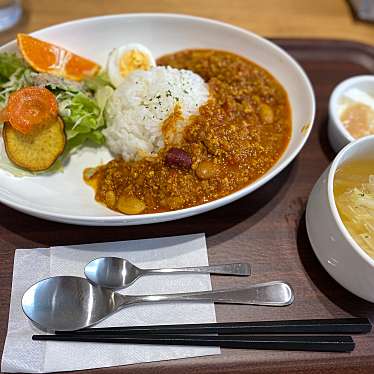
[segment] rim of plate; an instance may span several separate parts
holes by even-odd
[[[31,35],[35,34],[41,31],[47,31],[79,23],[89,23],[106,19],[125,18],[136,18],[140,17],[151,18],[165,18],[184,19],[206,23],[237,32],[259,40],[270,48],[274,49],[286,59],[298,72],[302,78],[309,92],[311,101],[311,117],[306,121],[309,125],[304,132],[304,136],[298,145],[290,155],[282,161],[272,170],[256,180],[249,185],[231,194],[210,202],[187,208],[172,211],[156,213],[133,215],[127,215],[121,214],[110,216],[94,216],[76,215],[57,213],[52,213],[46,210],[24,206],[14,201],[0,201],[4,204],[17,210],[28,213],[34,216],[41,217],[51,220],[68,221],[73,224],[83,224],[82,220],[87,224],[94,224],[99,222],[104,225],[108,223],[118,224],[132,222],[135,224],[143,224],[160,222],[181,219],[199,213],[207,212],[216,208],[226,205],[247,195],[262,186],[286,168],[295,158],[304,146],[310,134],[314,124],[316,108],[314,91],[311,83],[307,75],[303,69],[293,57],[280,47],[274,43],[255,33],[247,30],[224,22],[202,17],[173,13],[124,13],[101,16],[88,17],[61,23],[33,31]],[[0,49],[15,43],[15,39],[1,46]]]
[[[370,135],[359,139],[346,145],[338,154],[335,158],[331,165],[328,175],[327,184],[328,198],[329,206],[338,228],[345,239],[351,246],[354,251],[362,258],[374,269],[374,259],[367,254],[358,244],[354,239],[346,227],[342,220],[337,208],[333,191],[333,186],[336,173],[338,167],[342,164],[341,160],[347,152],[353,149],[359,148],[362,143],[374,143],[374,135]],[[354,158],[355,154],[354,150],[351,155],[346,159],[348,160]]]

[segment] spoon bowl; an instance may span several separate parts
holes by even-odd
[[[60,276],[45,279],[35,284],[26,291],[22,299],[22,307],[24,312],[28,318],[37,325],[48,331],[61,330],[73,330],[80,329],[98,322],[116,310],[116,300],[112,291],[102,287],[98,287],[93,285],[83,278],[68,276]]]
[[[135,282],[138,278],[144,274],[142,270],[134,265],[130,262],[124,259],[116,257],[104,257],[93,260],[86,265],[84,271],[86,278],[96,285],[114,289],[125,288]]]

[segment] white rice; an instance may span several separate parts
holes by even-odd
[[[199,75],[187,70],[180,70],[169,67],[155,67],[148,71],[136,71],[127,76],[123,82],[114,92],[108,103],[106,112],[107,128],[103,131],[109,148],[114,154],[122,155],[125,160],[136,159],[157,153],[164,145],[164,141],[162,133],[162,124],[174,111],[177,104],[179,105],[183,119],[177,120],[176,131],[181,132],[188,122],[190,116],[198,113],[199,107],[207,101],[209,95],[208,86]]]

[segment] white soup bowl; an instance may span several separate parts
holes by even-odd
[[[349,160],[364,159],[372,160],[374,169],[374,136],[368,136],[351,143],[344,148],[336,157],[332,163],[321,176],[313,188],[308,201],[306,212],[306,224],[310,242],[317,257],[325,269],[335,280],[352,293],[370,302],[374,302],[374,261],[354,240],[341,220],[335,201],[333,191],[333,184],[336,171],[341,165]]]

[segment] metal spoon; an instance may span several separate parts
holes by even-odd
[[[294,299],[293,289],[286,283],[278,281],[254,285],[246,288],[159,295],[122,295],[107,288],[92,285],[89,281],[83,278],[70,276],[58,276],[42,280],[30,287],[22,297],[22,308],[27,317],[43,330],[52,331],[63,331],[80,329],[93,325],[126,306],[139,303],[147,302],[184,301],[200,301],[221,303],[275,306],[283,306],[291,304]]]
[[[86,278],[90,280],[94,284],[114,289],[119,289],[127,287],[137,280],[140,277],[144,275],[171,273],[205,273],[226,275],[247,276],[251,273],[249,264],[245,263],[237,263],[208,266],[194,267],[175,268],[153,269],[140,269],[127,260],[122,258],[112,257],[102,257],[91,261],[86,265],[84,270]]]

